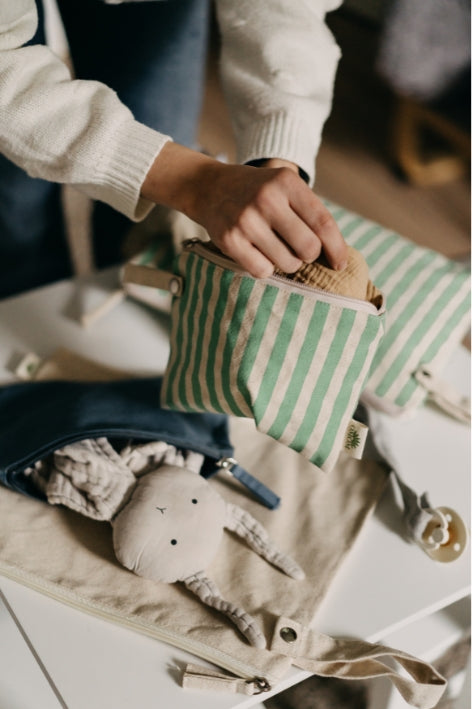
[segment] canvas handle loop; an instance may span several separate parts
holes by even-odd
[[[415,373],[415,378],[424,388],[428,393],[429,397],[442,409],[451,416],[466,423],[471,423],[471,408],[470,399],[461,395],[449,384],[442,380],[425,367],[421,366]]]
[[[139,285],[152,287],[168,291],[175,296],[180,296],[183,291],[183,278],[171,272],[166,271],[153,267],[136,264],[129,262],[123,267],[121,277],[122,283],[133,283]]]
[[[429,664],[401,651],[386,646],[353,639],[335,639],[306,627],[288,618],[281,617],[277,622],[270,650],[291,656],[293,665],[320,676],[354,680],[384,677],[389,679],[409,704],[420,709],[432,709],[438,703],[446,688],[448,682]],[[395,660],[410,677],[401,674],[384,662],[384,660]]]

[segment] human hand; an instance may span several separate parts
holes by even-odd
[[[303,263],[317,260],[322,250],[331,267],[340,270],[346,265],[347,257],[346,245],[330,213],[319,199],[298,175],[298,167],[286,161],[271,159],[262,167],[224,164],[174,143],[168,143],[161,151],[143,184],[142,195],[151,200],[178,209],[203,226],[217,247],[255,277],[267,277],[273,273],[275,266],[287,273],[295,272]]]

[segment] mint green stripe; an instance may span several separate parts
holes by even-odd
[[[381,289],[386,281],[400,268],[402,263],[407,260],[413,251],[417,249],[416,245],[407,243],[402,247],[391,261],[386,264],[379,274],[375,274],[375,270],[372,271],[372,277],[377,287]],[[388,293],[384,294],[388,297]]]
[[[220,333],[222,317],[227,306],[228,292],[234,277],[233,273],[227,270],[223,270],[220,282],[220,286],[213,320],[211,328],[211,336],[208,345],[208,357],[206,371],[206,380],[210,401],[215,410],[222,413],[226,413],[219,401],[215,385],[215,363],[213,356],[215,355]]]
[[[254,406],[254,416],[257,423],[261,421],[263,417],[279,378],[281,369],[285,358],[300,311],[304,299],[301,295],[292,293],[287,302],[280,324],[276,338],[262,379],[257,397]]]
[[[329,304],[322,302],[317,302],[313,311],[294,371],[282,403],[275,419],[267,434],[278,440],[282,435],[290,420],[299,397],[314,356],[316,356],[316,352],[320,339],[330,308]]]
[[[148,247],[144,252],[139,255],[138,262],[141,265],[145,265],[154,260],[157,253],[160,245],[156,243]]]
[[[355,384],[361,392],[363,383],[359,379],[369,353],[369,348],[377,336],[381,323],[379,318],[373,316],[368,318],[365,328],[345,376],[343,384],[334,404],[326,429],[317,451],[310,459],[317,466],[321,467],[330,455],[344,418],[351,417],[351,412],[347,410]]]
[[[371,253],[366,256],[366,261],[369,269],[373,269],[381,257],[393,246],[397,243],[397,237],[394,233],[385,238],[379,244]]]
[[[447,341],[461,321],[470,309],[470,294],[468,294],[445,325],[440,331],[423,355],[418,358],[417,365],[426,364],[432,361],[438,353],[440,349]],[[395,404],[399,406],[405,406],[420,385],[412,374],[409,379],[395,400]]]
[[[391,292],[387,294],[388,302],[388,309],[391,310],[398,300],[406,291],[414,286],[415,279],[422,273],[423,269],[431,263],[437,256],[433,251],[428,251],[423,253],[419,259],[413,263]],[[424,286],[422,290],[424,292]],[[391,330],[387,330],[388,333]]]
[[[185,314],[185,318],[187,325],[187,342],[185,351],[182,351],[180,357],[183,362],[180,372],[180,376],[178,386],[178,395],[183,407],[189,411],[193,409],[188,400],[187,395],[187,388],[186,375],[191,359],[194,346],[195,320],[195,314],[197,307],[199,296],[199,292],[201,281],[201,276],[203,260],[198,258],[192,280],[191,293],[189,297],[189,306]]]
[[[237,376],[237,385],[246,403],[252,408],[252,398],[248,389],[247,384],[263,338],[272,310],[273,305],[278,294],[279,290],[273,286],[266,286],[257,309],[250,335],[241,361]]]
[[[199,373],[203,350],[203,343],[205,332],[205,326],[208,316],[207,307],[212,295],[214,275],[216,270],[213,264],[208,263],[204,266],[206,271],[205,280],[201,297],[202,299],[202,307],[199,318],[197,330],[198,334],[195,350],[195,354],[192,369],[192,382],[193,394],[196,405],[201,410],[205,410],[205,406],[203,400]]]
[[[314,429],[325,397],[330,383],[341,357],[348,338],[352,329],[356,314],[353,310],[343,309],[335,334],[325,361],[313,391],[310,402],[305,413],[303,420],[295,436],[289,446],[299,451],[304,449]]]
[[[402,346],[401,351],[383,377],[375,391],[378,396],[383,396],[388,390],[400,373],[404,365],[412,353],[419,344],[421,339],[431,326],[438,315],[450,299],[452,294],[457,292],[461,284],[453,282],[448,285],[443,294],[436,300],[409,337],[406,343]],[[402,331],[415,315],[417,310],[428,296],[438,285],[446,274],[450,265],[446,264],[432,273],[415,295],[406,305],[388,331],[387,336],[384,340],[384,346],[388,348],[395,341]]]
[[[191,289],[189,285],[191,281],[192,268],[196,265],[195,256],[191,254],[188,255],[185,267],[184,282],[185,284],[183,293],[180,299],[179,305],[177,313],[173,314],[171,339],[172,347],[172,356],[176,356],[170,371],[167,376],[168,385],[165,399],[166,405],[171,408],[176,406],[180,408],[178,402],[174,401],[172,391],[174,382],[180,365],[182,353],[183,334],[184,314],[189,302],[191,295]],[[179,267],[182,261],[184,257],[179,262]]]
[[[227,330],[226,339],[223,352],[222,369],[222,389],[226,401],[224,405],[226,411],[232,413],[237,416],[243,417],[247,415],[242,412],[235,400],[232,393],[230,383],[230,373],[233,354],[234,350],[242,324],[243,319],[248,316],[246,312],[248,301],[255,284],[255,280],[250,278],[242,277],[233,314]]]
[[[346,213],[346,210],[342,208],[332,204],[326,201],[325,204],[332,216],[336,221],[341,219]]]
[[[346,241],[353,231],[365,221],[363,217],[355,216],[357,215],[352,215],[354,218],[341,228],[341,232]]]
[[[376,225],[371,225],[367,230],[363,232],[359,235],[351,239],[347,239],[348,243],[362,253],[362,249],[367,247],[370,242],[379,234],[384,231],[383,227]],[[361,221],[365,221],[365,220],[361,218]]]

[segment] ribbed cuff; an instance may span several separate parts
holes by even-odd
[[[140,191],[145,178],[155,159],[165,144],[173,139],[168,136],[160,133],[132,119],[114,132],[113,137],[114,145],[112,149],[97,167],[95,174],[95,182],[96,186],[93,197],[105,202],[134,221],[141,221],[154,207],[154,203],[141,197]]]
[[[308,175],[310,187],[314,184],[315,168],[315,160],[321,137],[321,131],[307,126],[306,121],[284,114],[274,114],[249,125],[244,131],[240,131],[237,137],[237,154],[238,162],[245,163],[261,159],[280,158],[293,162],[304,172]]]

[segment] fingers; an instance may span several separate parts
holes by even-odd
[[[229,237],[223,239],[220,245],[220,249],[238,263],[238,264],[255,278],[268,278],[274,273],[274,263],[262,253],[258,248],[253,246],[242,234],[234,233]]]
[[[288,167],[274,168],[212,165],[209,176],[212,186],[197,202],[199,214],[192,217],[205,227],[214,243],[252,275],[256,277],[268,277],[273,271],[275,266],[287,273],[293,273],[305,262],[309,263],[317,259],[323,251],[331,267],[342,270],[347,261],[347,249],[344,240],[328,210],[298,175]]]
[[[292,208],[304,223],[315,236],[329,263],[335,270],[341,270],[347,265],[347,246],[332,215],[322,202],[308,187],[306,190],[298,189],[293,190],[290,195],[290,203]],[[299,253],[297,246],[293,245],[295,252]],[[318,258],[319,254],[314,258]]]

